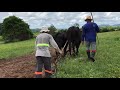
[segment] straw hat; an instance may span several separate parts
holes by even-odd
[[[92,20],[91,16],[87,16],[85,19],[85,21],[88,20]]]
[[[47,27],[41,27],[43,28],[39,31],[42,32],[49,32],[50,30],[49,31]]]

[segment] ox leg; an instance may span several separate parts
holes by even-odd
[[[72,43],[73,55],[75,55],[75,43],[74,42]]]
[[[76,55],[78,55],[79,51],[79,49],[80,43],[78,44],[76,44]]]
[[[71,42],[69,42],[69,52],[71,56]]]
[[[79,51],[79,46],[77,46],[76,49],[76,55],[78,55]]]

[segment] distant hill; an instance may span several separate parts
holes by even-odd
[[[120,24],[108,25],[110,24],[102,24],[97,26],[102,27],[113,26],[113,27],[120,26]],[[42,29],[36,28],[35,29],[31,29],[33,33],[34,32],[38,32]],[[66,29],[56,29],[59,30],[68,30]]]
[[[116,25],[112,25],[115,26],[120,26],[120,24],[114,24]]]
[[[110,26],[109,24],[102,24],[100,25],[99,26],[99,27]]]
[[[33,33],[34,32],[39,32],[41,30],[38,28],[34,29],[31,29]]]
[[[100,27],[111,26],[120,26],[120,24],[108,25],[110,24],[102,24],[98,26]]]

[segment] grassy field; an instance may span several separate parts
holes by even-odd
[[[120,31],[116,31],[118,32],[111,32],[103,33],[99,33],[98,36],[99,44],[97,40],[97,52],[95,57],[96,61],[94,63],[90,61],[87,60],[87,56],[85,50],[85,45],[81,45],[79,50],[80,52],[78,57],[68,57],[64,60],[61,60],[61,62],[59,62],[58,69],[58,71],[55,77],[60,78],[120,78],[120,47]]]
[[[4,42],[3,41],[2,36],[0,36],[0,43]]]
[[[4,44],[4,43],[1,36],[0,37],[0,59],[4,59],[13,58],[21,56],[26,55],[35,51],[35,45],[34,47],[35,43],[35,38],[30,40],[23,41],[11,43]],[[34,33],[35,36],[39,34],[40,33]]]
[[[76,57],[66,57],[66,59],[62,60],[58,63],[58,71],[54,76],[54,77],[61,78],[120,78],[120,43],[120,31],[115,31],[113,32],[99,33],[98,36],[99,44],[97,41],[97,52],[95,57],[96,61],[94,63],[90,61],[87,60],[87,56],[85,50],[85,45],[81,45],[79,51],[79,55]],[[34,47],[35,37],[34,39],[18,42],[5,44],[1,41],[0,46],[0,59],[5,58],[12,58],[28,54],[33,52],[35,48]],[[0,36],[0,40],[3,40],[1,38]]]
[[[5,43],[0,43],[0,59],[6,58],[5,59],[9,58],[13,58],[17,57],[31,53],[35,50],[35,45],[34,47],[35,41],[35,39],[31,39],[31,40],[22,41],[13,43],[3,44]]]

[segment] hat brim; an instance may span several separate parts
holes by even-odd
[[[85,19],[85,21],[89,20],[93,20],[91,19]]]
[[[42,30],[39,32],[49,32],[51,30]]]

